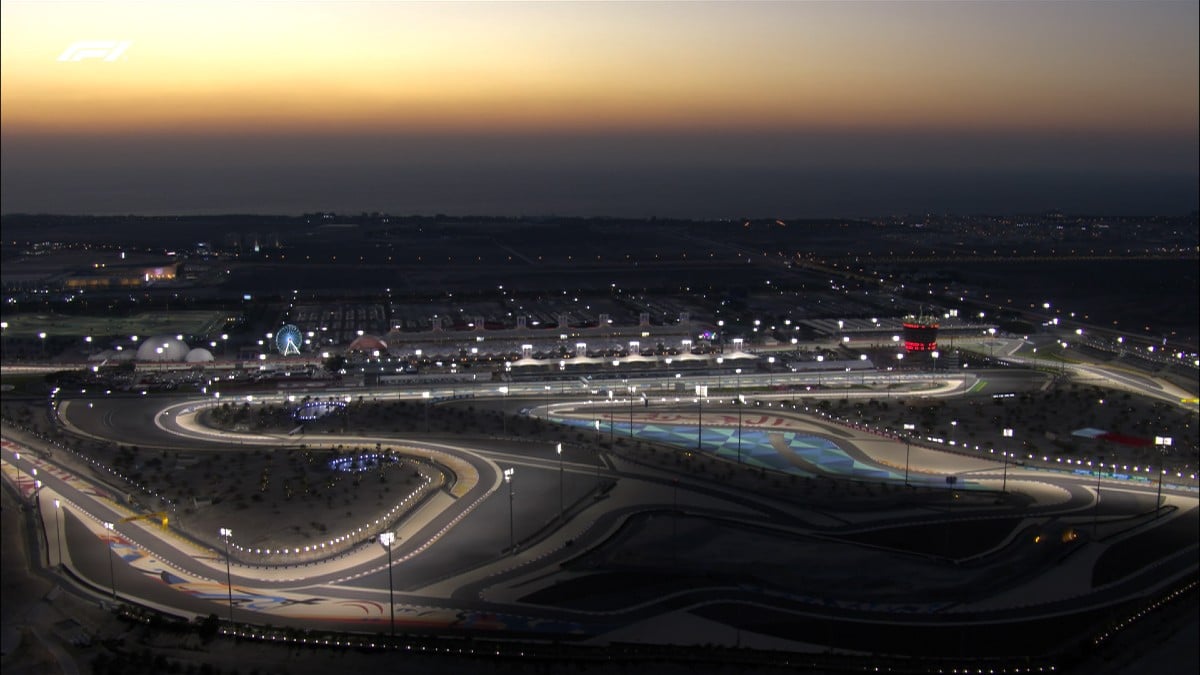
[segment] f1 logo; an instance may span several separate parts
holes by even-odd
[[[73,43],[56,59],[61,62],[76,62],[88,59],[100,59],[106,62],[116,61],[124,53],[131,43],[127,41],[113,41],[82,41]]]

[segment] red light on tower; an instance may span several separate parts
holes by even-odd
[[[937,349],[936,341],[939,324],[935,318],[922,315],[910,315],[903,320],[903,331],[904,345],[906,352],[931,352]]]

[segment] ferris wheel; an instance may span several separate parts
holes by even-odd
[[[302,341],[301,332],[297,326],[288,324],[281,327],[276,334],[275,339],[277,349],[281,355],[299,355]]]

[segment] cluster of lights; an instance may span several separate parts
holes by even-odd
[[[1091,476],[1094,472],[1089,468],[1096,465],[1098,470],[1106,466],[1110,468],[1111,475],[1114,479],[1135,480],[1146,480],[1143,478],[1126,476],[1114,473],[1118,469],[1135,473],[1153,474],[1156,470],[1152,467],[1121,465],[1114,463],[1106,464],[1089,460],[1065,458],[1058,457],[1053,459],[1054,463],[1087,467],[1086,473]],[[814,411],[805,406],[804,410],[846,427],[868,432],[885,437],[896,439],[906,438],[909,434],[891,429],[883,425],[875,426],[865,423],[837,417],[824,411]],[[966,450],[984,451],[985,449],[977,445],[971,446],[965,443],[958,444],[954,441],[932,436],[916,439],[932,443],[956,446]],[[1036,456],[1029,452],[1024,458],[1036,461]],[[1042,455],[1041,461],[1048,464],[1051,462],[1050,457]],[[1175,477],[1182,479],[1186,474],[1177,470]],[[1192,472],[1186,476],[1192,480],[1196,480],[1197,474]],[[1006,456],[1014,458],[1018,456],[1016,452],[1009,452]],[[988,454],[997,454],[996,449],[987,449]],[[1168,476],[1172,473],[1163,469],[1162,476]],[[789,406],[795,411],[799,407],[794,403]],[[781,403],[781,409],[785,405]]]
[[[401,458],[393,454],[385,454],[371,453],[365,455],[337,457],[329,460],[328,465],[331,470],[350,473],[357,473],[380,467],[385,463],[397,463]]]
[[[1192,581],[1187,584],[1158,599],[1154,602],[1118,623],[1111,628],[1095,638],[1093,642],[1094,646],[1099,646],[1113,637],[1119,631],[1123,630],[1151,613],[1176,600],[1181,596],[1192,592],[1197,585],[1197,581]]]
[[[998,669],[994,668],[937,668],[938,673],[946,674],[971,675],[991,675],[997,673],[1054,673],[1058,669],[1052,665],[1039,665],[1035,669],[1031,664],[1024,668],[1012,668],[1014,669],[1002,668]]]
[[[470,353],[474,360],[489,362],[497,361],[503,363],[506,370],[510,371],[515,366],[538,366],[540,361],[557,361],[560,369],[565,369],[566,359],[612,359],[612,365],[619,365],[619,359],[642,361],[664,361],[670,366],[674,357],[684,354],[702,357],[702,360],[712,360],[702,346],[694,346],[692,339],[681,339],[679,349],[667,348],[663,355],[641,350],[639,341],[630,341],[628,349],[620,345],[613,349],[588,352],[586,342],[575,343],[574,352],[569,351],[565,343],[557,350],[535,353],[531,344],[520,344],[520,350],[498,355],[492,354],[480,358],[478,347],[471,348]],[[457,369],[461,365],[452,359],[448,364],[442,359],[461,358],[461,351],[433,354],[425,354],[422,349],[414,349],[412,357],[398,356],[387,356],[377,350],[362,361],[363,365],[391,363],[416,365],[420,364]],[[735,337],[731,342],[734,353],[744,352],[744,339]],[[396,373],[403,372],[404,365],[398,365],[394,367]],[[326,352],[321,355],[326,358],[330,355]],[[259,359],[265,359],[265,353]],[[797,342],[793,337],[793,345]]]
[[[473,647],[444,647],[407,643],[384,642],[363,637],[353,638],[349,636],[332,638],[308,637],[294,637],[282,632],[268,632],[222,627],[220,631],[222,635],[243,639],[249,639],[267,642],[313,646],[317,647],[322,646],[341,648],[401,650],[409,652],[420,652],[468,655],[505,656],[498,645],[477,649]],[[506,655],[522,657],[526,656],[525,650],[519,650]]]
[[[302,404],[295,412],[293,417],[298,421],[312,421],[325,416],[333,412],[344,409],[347,404],[343,401],[312,401]]]
[[[414,653],[423,652],[435,654],[498,657],[526,657],[527,653],[520,644],[512,645],[510,651],[503,651],[502,647],[507,648],[511,645],[491,644],[484,646],[454,646],[440,647],[433,644],[414,644],[410,642],[383,641],[360,636],[319,637],[293,636],[284,631],[272,629],[258,630],[243,628],[221,627],[220,632],[223,636],[266,642],[322,647],[397,650]],[[1055,673],[1058,669],[1053,665],[1036,666],[1030,665],[1011,667],[1001,666],[950,668],[944,667],[927,671],[947,675],[992,675],[1014,673]],[[871,666],[863,669],[872,672],[891,672],[891,667]],[[530,657],[537,658],[538,654],[531,652]],[[782,665],[790,665],[790,660],[785,660]]]
[[[128,476],[93,458],[78,452],[60,443],[41,434],[35,430],[24,426],[18,426],[22,431],[56,447],[60,450],[71,453],[78,458],[90,464],[96,469],[102,470],[116,477],[147,494],[159,499],[174,510],[176,503],[150,487],[134,481]],[[14,453],[15,458],[19,460],[19,453]]]
[[[428,475],[422,474],[422,481],[413,491],[390,509],[387,513],[348,532],[319,543],[310,544],[302,547],[285,547],[278,549],[251,548],[230,542],[231,547],[245,555],[267,556],[282,555],[297,555],[330,552],[352,546],[368,538],[373,533],[385,528],[391,522],[405,509],[416,502],[433,481]]]
[[[1136,465],[1131,468],[1128,464],[1119,465],[1115,463],[1106,464],[1089,460],[1055,457],[1052,462],[1061,464],[1092,467],[1094,465],[1098,467],[1108,466],[1112,471],[1120,470],[1148,474],[1152,473],[1156,470],[1148,465],[1144,467]],[[888,437],[901,438],[908,435],[888,428],[881,425],[877,428],[869,424],[838,418],[823,412],[818,412],[818,414],[842,425]],[[926,436],[917,439],[928,442],[959,447],[966,450],[985,451],[980,445],[973,446],[933,436]],[[1025,459],[1037,461],[1037,457],[1031,453],[1027,453]],[[1042,455],[1041,461],[1048,464],[1052,461],[1048,456]],[[1185,477],[1183,472],[1176,471],[1175,476],[1181,479]],[[1007,456],[1015,458],[1019,455],[1014,452],[1008,452]],[[1187,477],[1193,480],[1197,479],[1197,474],[1191,473]],[[988,454],[997,454],[996,449],[987,449]],[[1162,475],[1167,476],[1172,475],[1169,471],[1163,470]],[[1114,478],[1128,478],[1115,473]]]

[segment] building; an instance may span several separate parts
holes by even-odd
[[[939,322],[935,317],[921,314],[906,316],[902,323],[904,347],[906,352],[932,352],[937,350],[937,335],[939,327]]]

